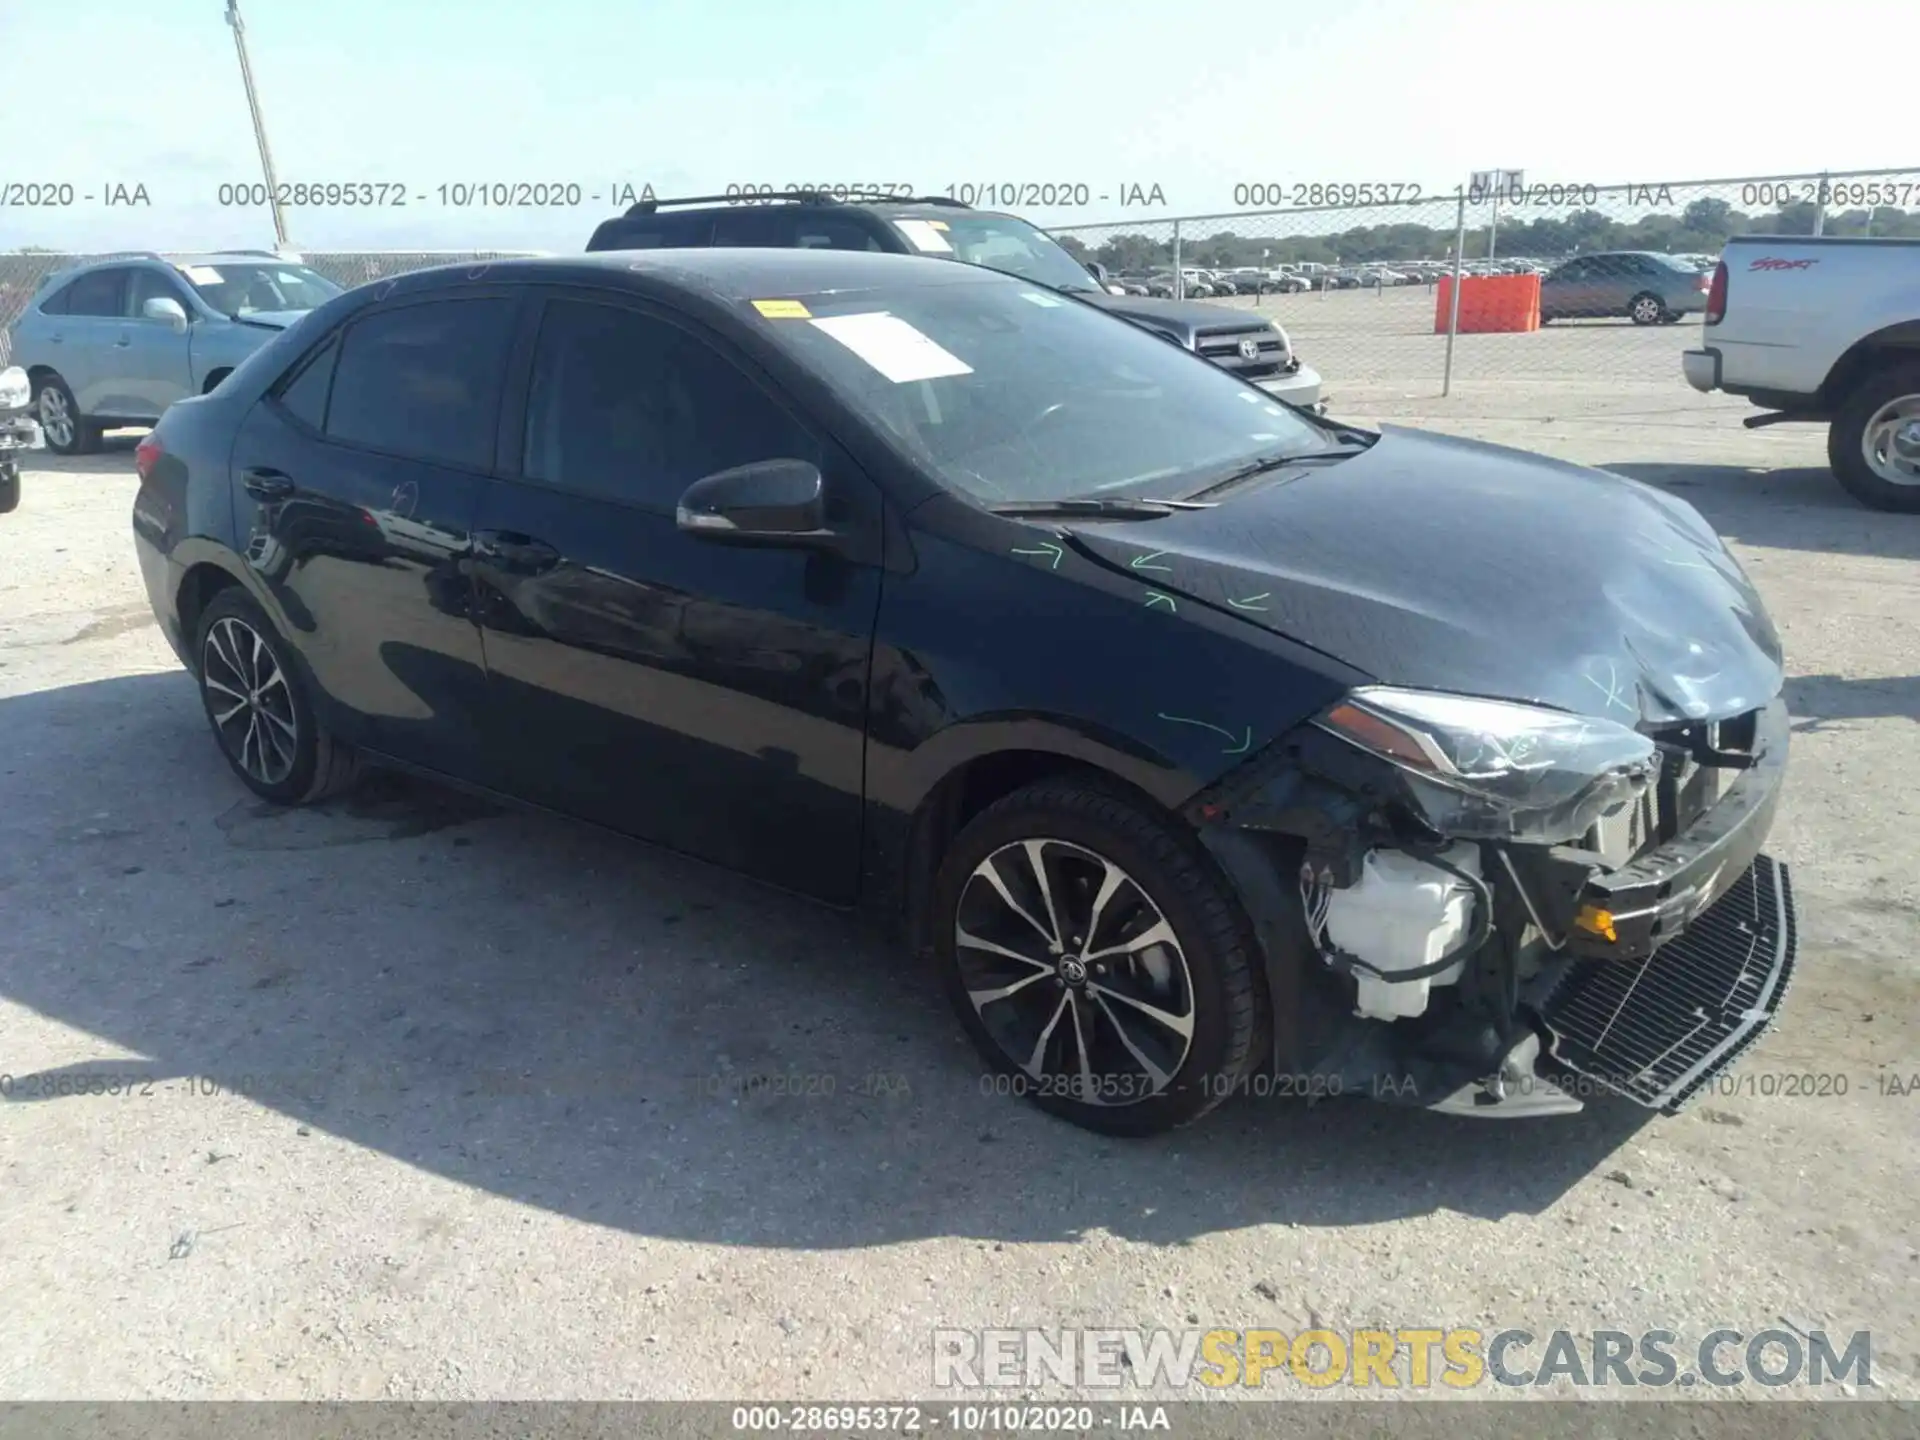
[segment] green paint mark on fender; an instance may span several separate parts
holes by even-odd
[[[1206,729],[1230,741],[1236,740],[1233,732],[1204,721],[1160,712],[1157,717],[1168,722],[1195,726]],[[1233,745],[1223,749],[1222,753],[1230,755],[1246,753],[1251,748],[1252,738],[1250,725]]]
[[[1267,606],[1257,603],[1270,598],[1271,592],[1262,592],[1244,599],[1229,599],[1228,603],[1235,608],[1245,610],[1265,612]]]
[[[1149,591],[1145,604],[1151,607],[1158,603],[1163,604],[1168,611],[1176,611],[1177,607],[1173,597],[1158,591]]]
[[[1137,557],[1130,562],[1130,568],[1137,570],[1151,570],[1163,573],[1172,573],[1171,567],[1148,563],[1163,555],[1166,552],[1152,552]]]
[[[1027,556],[1051,556],[1050,568],[1057,569],[1065,551],[1061,545],[1050,542],[1044,542],[1039,549],[1026,549],[1016,548],[1011,551],[1012,554]]]

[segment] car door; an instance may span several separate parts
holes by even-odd
[[[1578,318],[1590,313],[1591,297],[1586,288],[1591,276],[1591,260],[1577,258],[1567,262],[1548,275],[1542,282],[1542,312],[1554,318]]]
[[[145,266],[132,269],[126,300],[125,347],[125,382],[129,416],[157,419],[171,403],[193,393],[190,357],[191,325],[177,329],[169,321],[144,317],[143,308],[148,299],[172,298],[190,317],[196,312],[179,285],[157,267]]]
[[[237,525],[247,562],[281,612],[283,632],[301,654],[343,740],[458,777],[490,784],[481,721],[488,685],[466,564],[472,523],[494,459],[505,372],[519,301],[511,287],[477,287],[364,307],[304,357],[250,412],[237,436],[231,459]]]
[[[734,547],[681,532],[674,518],[679,496],[698,477],[759,459],[802,458],[820,465],[835,525],[878,536],[879,495],[856,466],[715,338],[662,311],[592,293],[552,290],[520,342],[527,387],[517,473],[487,483],[475,537],[476,608],[484,629],[492,721],[507,787],[525,797],[832,902],[849,902],[857,892],[869,654],[880,589],[878,566],[818,550]]]
[[[129,268],[110,266],[88,272],[71,281],[60,297],[60,313],[51,316],[46,339],[50,348],[48,360],[66,382],[82,415],[112,415],[116,413],[107,398],[116,392],[115,375],[124,363],[124,347],[118,344],[123,328]]]

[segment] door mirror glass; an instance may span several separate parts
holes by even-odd
[[[177,332],[183,332],[188,326],[188,317],[184,308],[178,300],[164,296],[155,296],[145,300],[141,308],[142,318],[166,322]]]
[[[735,543],[827,543],[832,537],[825,527],[824,483],[820,470],[807,460],[775,459],[736,467],[711,474],[695,482],[683,494],[676,508],[676,525],[683,532]]]

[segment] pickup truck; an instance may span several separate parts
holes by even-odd
[[[1730,240],[1711,277],[1700,348],[1683,352],[1683,370],[1688,383],[1701,392],[1722,391],[1747,398],[1765,412],[1744,421],[1749,428],[1785,422],[1827,423],[1830,467],[1848,492],[1873,509],[1920,514],[1920,240],[1742,236]]]

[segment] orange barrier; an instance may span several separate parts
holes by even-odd
[[[1463,277],[1458,318],[1458,333],[1525,332],[1540,328],[1540,277],[1536,274]],[[1442,275],[1436,290],[1435,332],[1445,334],[1449,327],[1452,275]]]

